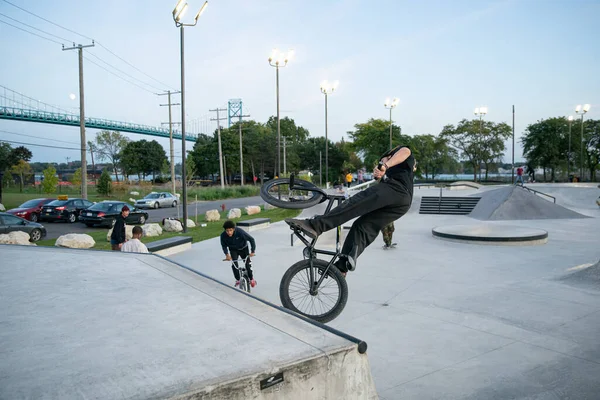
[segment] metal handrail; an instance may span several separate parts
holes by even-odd
[[[556,199],[555,197],[545,193],[539,191],[528,187],[523,185],[520,186],[520,187],[529,191],[535,194],[538,194],[546,196],[552,198],[554,203],[556,204]]]

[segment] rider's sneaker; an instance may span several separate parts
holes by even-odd
[[[253,278],[250,282],[251,287],[254,288],[256,285],[257,283]]]
[[[356,264],[357,258],[356,251],[354,248],[347,256],[347,266],[349,271],[354,271],[356,268]]]
[[[234,287],[238,287],[240,283],[240,282],[241,281],[237,280],[234,285]]]
[[[309,220],[303,219],[298,219],[288,218],[284,221],[291,227],[299,230],[312,239],[316,239],[319,235],[312,226]]]

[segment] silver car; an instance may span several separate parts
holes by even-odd
[[[152,208],[156,209],[160,207],[176,207],[179,201],[177,197],[172,194],[168,192],[152,192],[143,198],[135,202],[135,207],[140,208]]]

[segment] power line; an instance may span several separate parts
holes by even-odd
[[[115,76],[139,88],[152,94],[156,93],[135,83],[123,77],[118,75],[99,64],[93,61],[89,58],[84,56],[83,58],[84,58],[93,64]]]
[[[38,18],[43,20],[51,24],[70,32],[83,37],[89,40],[93,40],[93,39],[79,33],[55,23],[36,14],[16,5],[6,0],[1,0],[3,1],[10,5],[23,11]]]
[[[90,40],[94,40],[94,39],[53,22],[36,14],[14,4],[6,0],[1,0],[8,4],[40,19],[53,25],[87,39]],[[173,88],[166,84],[147,74],[136,67],[121,57],[116,54],[101,43],[97,41],[94,42],[112,55],[144,75],[153,80],[159,83],[165,87],[173,89]]]
[[[66,39],[53,34],[42,30],[33,26],[27,24],[23,22],[8,16],[4,14],[0,13],[0,15],[11,20],[16,22],[33,29],[44,33],[48,35],[65,41],[66,42],[71,42],[71,40]]]
[[[65,143],[72,144],[72,141],[64,141],[56,139],[53,139],[36,136],[19,133],[2,130],[0,130],[0,132],[16,135],[34,138],[45,140],[51,140],[55,142],[60,142]]]
[[[0,20],[0,22],[20,30],[26,32],[43,39],[53,42],[57,44],[62,45],[63,43],[57,41],[40,35],[11,24],[7,22]]]
[[[0,142],[3,142],[17,144],[33,146],[36,146],[50,148],[55,148],[59,149],[72,150],[80,151],[83,149],[79,148],[65,147],[58,146],[44,145],[29,143],[14,141],[9,141],[4,139],[0,139]]]
[[[117,58],[136,70],[137,71],[143,74],[149,78],[159,83],[165,87],[175,90],[174,88],[156,79],[142,71],[116,54],[109,49],[98,41],[96,41],[96,45],[97,44],[104,49]]]
[[[162,91],[162,88],[158,88],[135,77],[121,70],[92,53],[88,51],[88,54],[94,57],[106,65],[107,65],[123,74],[141,83],[159,91]],[[98,44],[97,42],[94,43]]]

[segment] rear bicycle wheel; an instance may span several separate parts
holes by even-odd
[[[315,185],[307,181],[298,179],[294,179],[293,185],[294,189],[290,190],[290,179],[286,178],[272,179],[261,186],[261,196],[264,201],[274,206],[287,209],[299,209],[308,208],[318,204],[323,201],[324,195],[317,191],[311,191],[310,189],[319,189]]]
[[[345,306],[348,298],[348,289],[346,281],[341,272],[333,264],[329,269],[320,287],[311,292],[310,275],[310,260],[302,260],[291,266],[284,275],[280,284],[280,298],[284,307],[319,322],[325,323],[334,319],[341,313]],[[319,280],[326,270],[328,263],[323,260],[314,259],[312,267],[315,281]]]

